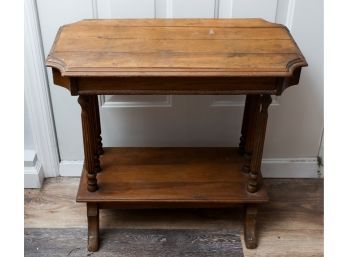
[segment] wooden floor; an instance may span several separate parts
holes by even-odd
[[[238,229],[232,230],[222,230],[180,229],[128,229],[118,228],[101,230],[101,245],[99,251],[91,253],[86,249],[87,239],[87,230],[83,228],[26,228],[24,245],[25,257],[64,257],[62,256],[77,257],[89,256],[98,257],[202,257],[244,257],[243,250],[240,238],[240,232]]]
[[[319,179],[266,179],[265,183],[268,189],[270,199],[270,203],[264,205],[259,214],[258,224],[259,230],[259,247],[254,250],[247,250],[243,244],[245,256],[267,256],[312,257],[323,256],[323,181]],[[231,229],[240,228],[243,241],[241,221],[242,215],[241,209],[219,209],[205,210],[194,209],[190,210],[101,210],[101,228],[118,228],[187,229],[195,228],[204,229]],[[86,228],[86,213],[85,204],[75,202],[76,193],[80,178],[52,178],[46,180],[41,190],[25,190],[25,228]]]

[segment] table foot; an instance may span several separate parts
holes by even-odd
[[[255,249],[257,246],[256,227],[256,226],[257,207],[253,206],[247,205],[245,208],[244,227],[244,237],[246,248],[251,249]]]
[[[99,209],[98,204],[94,203],[87,203],[87,208],[88,228],[88,251],[94,252],[99,250]]]

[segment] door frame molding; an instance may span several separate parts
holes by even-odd
[[[43,168],[44,177],[55,177],[59,175],[59,154],[55,131],[54,120],[51,104],[50,97],[49,87],[46,70],[44,63],[44,55],[38,16],[37,6],[35,0],[27,0],[24,4],[24,20],[25,24],[24,29],[25,36],[24,43],[24,50],[25,54],[24,59],[24,94],[28,109],[28,114],[32,129],[34,145],[37,156]]]

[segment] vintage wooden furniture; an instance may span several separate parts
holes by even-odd
[[[245,240],[247,248],[255,248],[257,244],[255,227],[258,204],[268,202],[268,197],[262,182],[262,176],[260,170],[267,120],[267,110],[272,100],[271,95],[279,95],[289,86],[298,84],[301,70],[307,63],[286,27],[259,19],[186,19],[180,20],[166,19],[144,19],[140,20],[85,20],[61,27],[46,62],[52,69],[55,84],[65,87],[74,95],[79,95],[78,101],[82,109],[82,122],[85,160],[80,184],[77,195],[77,202],[87,202],[88,232],[88,250],[97,252],[99,245],[99,208],[164,208],[187,207],[228,207],[238,204],[245,204]],[[97,96],[106,94],[165,95],[181,94],[246,95],[245,107],[239,148],[134,148],[102,147],[101,129]]]

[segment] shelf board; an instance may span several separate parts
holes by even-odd
[[[241,168],[243,161],[236,148],[164,148],[140,148],[136,147],[126,148],[114,148],[104,148],[105,153],[100,158],[102,170],[97,176],[99,189],[95,192],[87,191],[87,177],[85,171],[83,171],[77,196],[77,202],[98,202],[102,204],[111,204],[115,207],[119,206],[147,208],[158,207],[202,207],[225,206],[241,203],[259,203],[269,201],[266,191],[263,186],[257,193],[247,193],[246,186],[248,176],[242,173]]]

